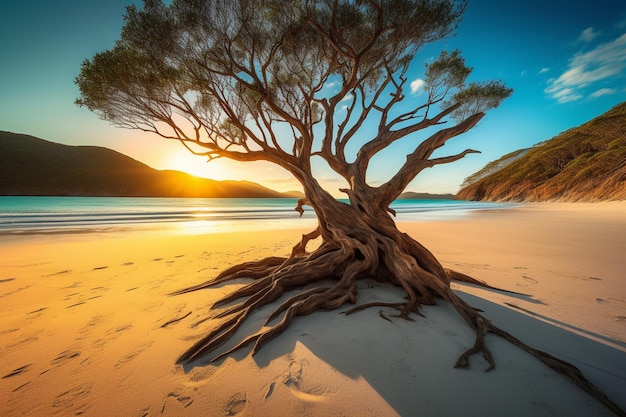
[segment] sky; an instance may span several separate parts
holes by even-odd
[[[450,141],[444,148],[445,154],[453,154],[467,148],[478,149],[482,154],[470,154],[460,161],[435,167],[421,173],[406,189],[413,191],[436,193],[456,193],[465,178],[504,154],[539,143],[595,117],[626,100],[626,2],[622,0],[470,0],[456,35],[426,47],[417,54],[408,75],[412,89],[408,99],[420,100],[424,64],[444,50],[460,49],[468,65],[474,68],[469,80],[500,79],[515,91],[499,108],[493,110],[471,131]],[[31,135],[50,141],[72,145],[95,145],[114,149],[157,169],[176,169],[219,180],[229,179],[254,181],[279,191],[298,190],[300,186],[282,169],[263,163],[241,163],[220,159],[207,164],[204,159],[188,154],[181,145],[147,133],[115,127],[88,110],[73,104],[79,93],[74,83],[82,62],[97,53],[112,47],[119,36],[126,5],[132,4],[133,0],[13,0],[0,3],[0,130]],[[404,159],[409,145],[395,146],[373,163],[368,178],[374,186],[389,177]],[[332,193],[339,196],[337,189],[346,186],[321,166],[318,175]]]

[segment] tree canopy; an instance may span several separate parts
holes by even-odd
[[[193,152],[211,159],[224,157],[240,161],[264,160],[280,165],[301,181],[310,174],[311,158],[320,157],[354,189],[360,188],[378,196],[382,205],[390,203],[423,168],[461,158],[472,150],[444,158],[430,159],[434,150],[444,145],[446,140],[471,128],[485,113],[511,94],[511,90],[498,81],[467,82],[470,71],[459,51],[445,52],[426,64],[424,91],[418,98],[407,94],[409,67],[422,46],[452,34],[460,20],[466,1],[436,0],[342,1],[175,0],[168,6],[157,0],[145,0],[143,9],[128,6],[121,38],[114,47],[84,62],[77,80],[81,95],[77,103],[99,113],[103,118],[124,127],[149,131],[169,139],[179,140]],[[411,153],[388,184],[375,191],[365,181],[369,160],[393,143],[435,125],[450,124],[450,119],[459,123],[425,140]]]

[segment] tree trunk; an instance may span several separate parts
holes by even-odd
[[[489,364],[487,372],[495,367],[494,359],[485,342],[485,336],[490,333],[500,336],[534,356],[550,367],[567,376],[618,415],[626,416],[622,410],[584,377],[576,367],[539,350],[530,347],[492,324],[451,290],[450,280],[458,280],[493,288],[466,275],[444,268],[430,251],[406,234],[399,231],[386,209],[350,193],[351,204],[338,202],[314,183],[307,190],[307,201],[301,201],[297,209],[304,203],[314,206],[319,222],[317,230],[303,236],[288,258],[272,257],[231,267],[210,281],[175,293],[178,294],[198,290],[236,279],[248,279],[252,281],[214,303],[212,308],[219,309],[213,318],[219,321],[215,328],[180,357],[179,363],[192,362],[212,353],[229,340],[250,314],[263,306],[276,301],[288,292],[289,296],[268,316],[264,327],[258,332],[247,337],[233,347],[214,356],[210,361],[215,361],[251,344],[252,355],[267,342],[284,331],[294,317],[307,315],[319,310],[337,309],[347,303],[357,303],[357,279],[373,279],[402,287],[407,294],[407,301],[400,303],[373,303],[356,306],[348,310],[346,315],[373,306],[383,306],[396,309],[402,318],[408,319],[411,313],[419,314],[420,305],[433,305],[438,298],[451,304],[459,314],[476,333],[475,343],[457,359],[455,367],[468,367],[470,356],[480,352]],[[317,237],[322,237],[322,244],[309,254],[306,250],[307,243]]]

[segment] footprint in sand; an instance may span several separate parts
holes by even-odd
[[[81,354],[79,351],[67,350],[58,354],[50,363],[52,365],[61,365],[68,361],[77,357]]]
[[[124,325],[109,329],[105,332],[106,338],[101,338],[96,340],[92,343],[92,347],[99,349],[101,349],[108,343],[118,338],[120,334],[132,328],[132,323]]]
[[[165,399],[161,410],[161,414],[164,414],[166,407],[168,404],[168,400],[174,399],[176,400],[176,404],[180,405],[184,408],[188,407],[193,403],[193,399],[190,397],[179,394],[178,393],[170,392]],[[173,401],[169,401],[170,403]]]
[[[4,379],[16,376],[21,374],[25,372],[29,369],[32,364],[26,364],[28,365],[24,365],[15,369],[9,373],[3,376],[2,379]]]
[[[73,272],[70,270],[63,270],[61,271],[47,275],[44,275],[44,277],[50,277],[54,276],[59,275],[70,273]]]
[[[108,332],[107,330],[107,334],[115,333],[119,333],[130,329],[133,327],[131,323],[124,325],[116,327],[115,329],[110,329]]]
[[[302,377],[303,365],[308,363],[306,360],[299,363],[296,361],[291,361],[288,372],[284,375],[283,384],[289,387],[294,386],[297,388],[299,388]]]
[[[308,361],[305,359],[300,361],[291,361],[289,368],[283,378],[282,382],[292,395],[303,401],[310,402],[319,402],[324,400],[328,393],[322,386],[310,386],[310,384],[305,384],[303,377],[303,371],[304,367],[309,365]],[[270,384],[265,395],[265,399],[267,400],[274,390],[276,388]]]
[[[152,345],[152,341],[138,346],[130,353],[124,357],[120,358],[114,367],[116,369],[118,369],[127,363],[133,360],[140,354],[147,349]]]
[[[85,415],[88,408],[88,404],[85,399],[90,393],[92,389],[92,384],[86,383],[77,386],[58,395],[52,403],[52,407],[59,410],[55,410],[55,414],[70,415],[67,411],[69,409],[73,410],[72,415]]]
[[[84,302],[79,302],[68,306],[66,307],[67,309],[76,307],[87,303],[83,301]]]
[[[240,392],[235,394],[228,400],[224,409],[227,416],[233,416],[238,414],[243,411],[247,403],[246,392]]]
[[[587,276],[583,279],[589,281],[593,280],[600,281],[602,280],[602,278],[591,276]]]
[[[34,335],[32,336],[28,336],[23,339],[11,344],[7,345],[6,348],[12,348],[17,347],[21,345],[36,341],[40,338],[39,337]],[[41,332],[36,332],[39,333]]]
[[[267,401],[271,396],[273,394],[276,383],[274,382],[273,382],[269,384],[269,385],[264,396],[264,400]]]
[[[41,313],[46,310],[47,310],[47,307],[44,307],[37,309],[30,312],[26,313],[28,315],[32,315],[37,314],[38,316],[42,314],[39,313]]]
[[[1,298],[15,294],[27,289],[31,287],[33,285],[26,285],[28,286],[20,287],[12,291],[6,293],[0,294],[0,298]]]
[[[285,375],[284,384],[288,386],[294,385],[295,387],[299,387],[302,376],[302,364],[298,364],[296,361],[292,361],[289,368],[288,374]]]
[[[537,284],[538,282],[538,281],[531,277],[527,275],[523,275],[522,277],[523,279],[532,283]]]
[[[30,388],[31,384],[31,381],[24,383],[18,386],[11,391],[12,392],[14,393],[26,388]]]

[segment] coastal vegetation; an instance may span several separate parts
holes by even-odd
[[[580,126],[568,130],[531,148],[513,152],[489,164],[479,171],[466,179],[464,186],[458,194],[456,198],[467,200],[503,201],[544,201],[548,200],[577,201],[626,200],[626,103],[621,103],[602,115]]]

